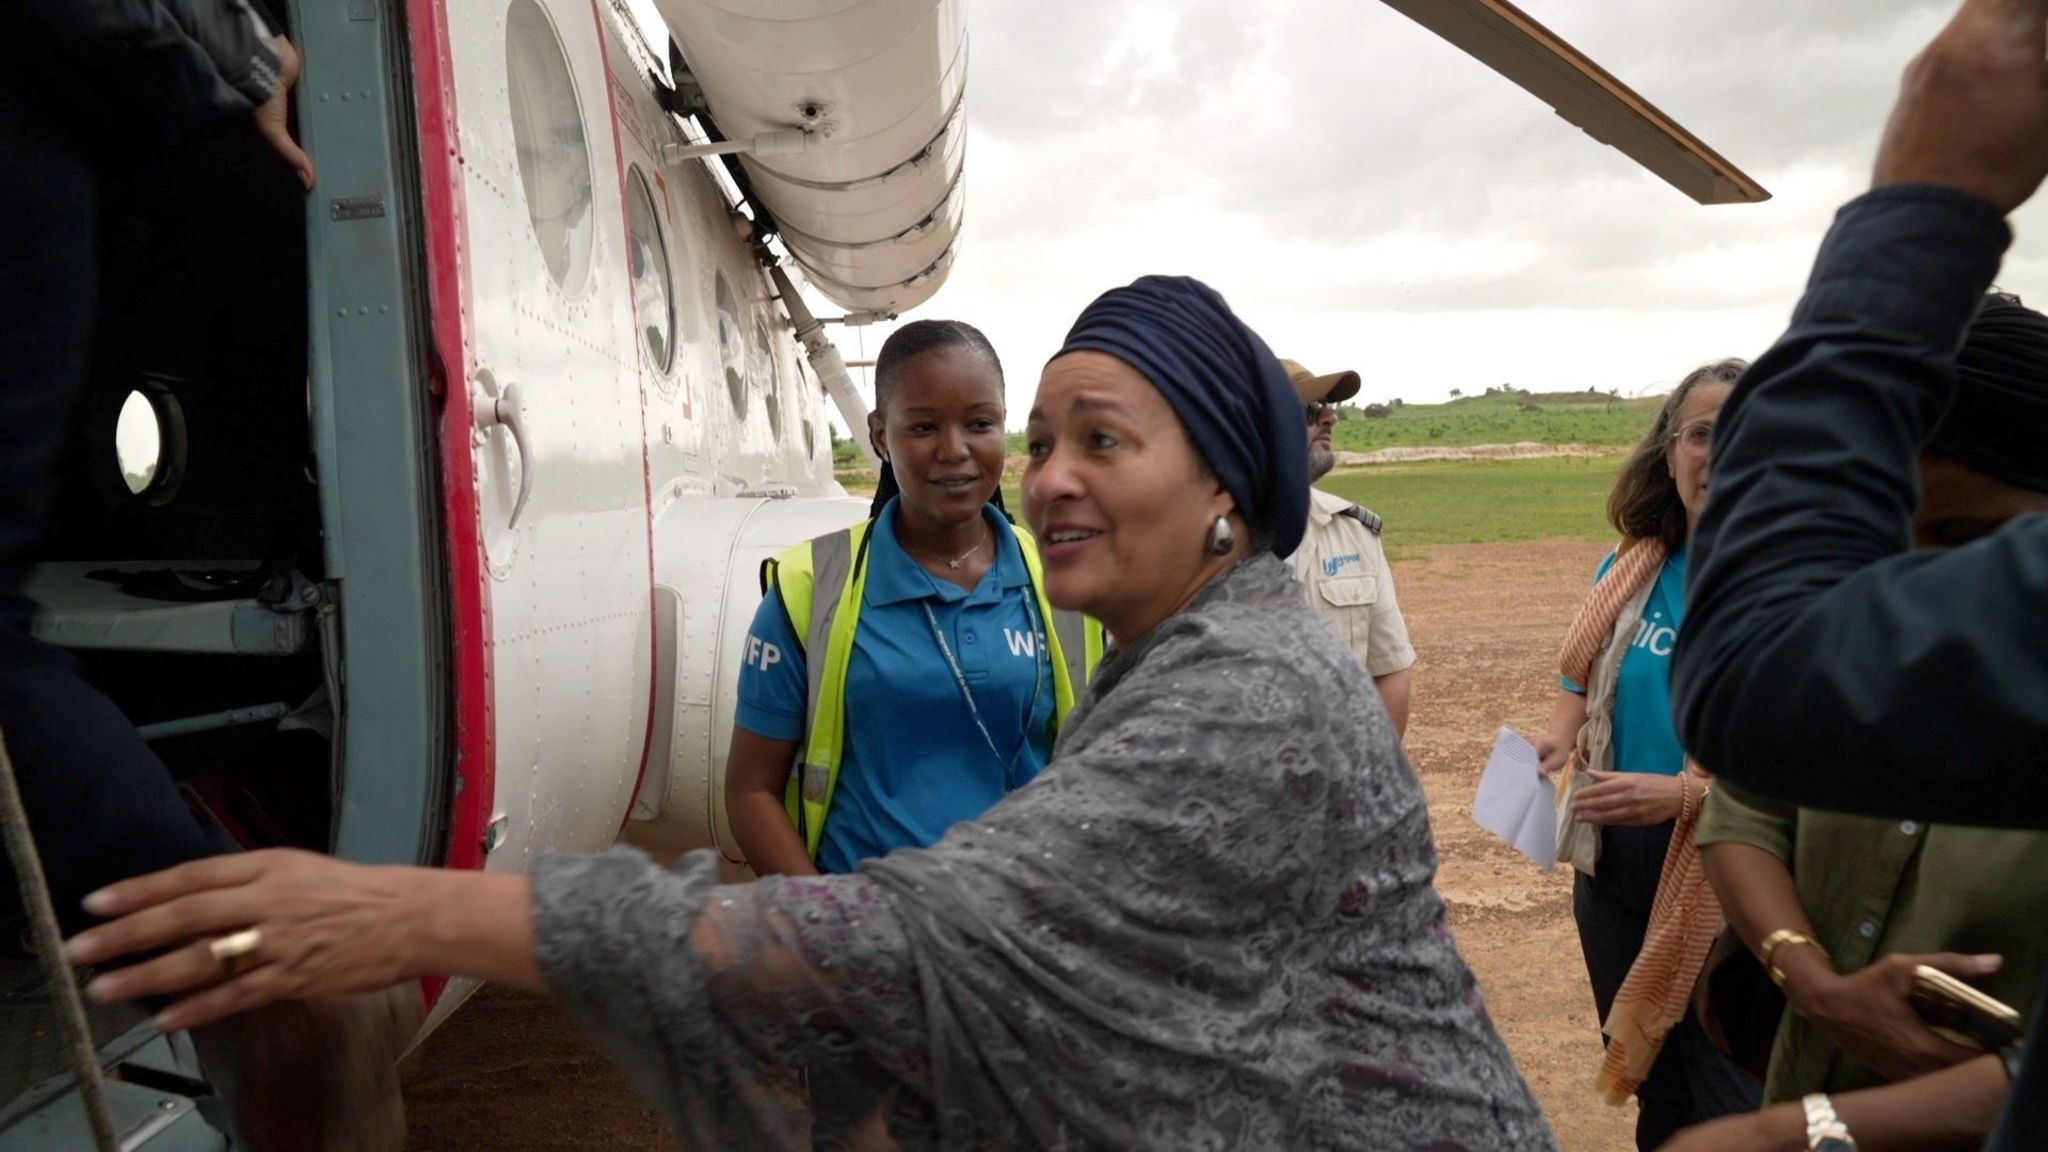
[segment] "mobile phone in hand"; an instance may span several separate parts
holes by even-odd
[[[1957,1044],[1987,1051],[1996,1050],[2020,1038],[2023,1033],[2022,1017],[2015,1009],[1940,970],[1919,964],[1914,970],[1909,1000],[1916,1012],[1931,1029]]]

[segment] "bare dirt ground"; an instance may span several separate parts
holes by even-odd
[[[1599,1056],[1597,1027],[1569,909],[1569,872],[1545,874],[1469,821],[1477,774],[1499,724],[1539,731],[1554,696],[1556,648],[1605,546],[1584,540],[1530,543],[1440,546],[1395,566],[1402,603],[1421,657],[1408,747],[1428,790],[1442,863],[1439,879],[1462,951],[1483,984],[1492,1014],[1568,1152],[1621,1152],[1632,1147],[1633,1110],[1605,1107],[1590,1087]],[[404,1075],[415,1149],[442,1152],[486,1148],[525,1152],[583,1149],[673,1149],[650,1111],[560,1015],[539,998],[486,989],[413,1055]]]
[[[1567,1152],[1619,1152],[1633,1148],[1634,1107],[1609,1108],[1592,1088],[1600,1057],[1597,1021],[1570,910],[1569,866],[1545,873],[1469,819],[1481,766],[1502,723],[1532,735],[1542,730],[1556,695],[1558,647],[1607,544],[1587,541],[1435,546],[1394,568],[1400,599],[1419,657],[1415,677],[1415,704],[1406,743],[1429,795],[1440,860],[1438,880],[1462,952],[1483,986],[1490,1011]]]

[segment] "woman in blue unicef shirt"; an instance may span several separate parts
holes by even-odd
[[[1568,791],[1569,809],[1578,824],[1559,843],[1560,856],[1575,865],[1573,911],[1600,1021],[1608,1025],[1618,994],[1642,950],[1666,855],[1681,816],[1696,814],[1705,785],[1688,772],[1672,718],[1670,686],[1671,655],[1682,623],[1687,546],[1706,500],[1714,422],[1746,363],[1727,359],[1691,372],[1668,397],[1653,427],[1624,463],[1609,501],[1609,518],[1624,539],[1597,571],[1595,586],[1564,642],[1564,677],[1548,731],[1537,743],[1546,777],[1575,759],[1579,786]],[[1637,1147],[1655,1149],[1680,1128],[1759,1105],[1760,1087],[1710,1045],[1689,1018],[1673,1029],[1637,1075],[1617,1075],[1602,1091],[1634,1093],[1638,1100]]]

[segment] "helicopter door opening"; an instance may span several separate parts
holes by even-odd
[[[311,82],[295,95],[296,127],[319,169],[311,192],[244,122],[228,123],[157,152],[110,162],[102,182],[100,306],[86,387],[57,469],[43,556],[28,586],[41,605],[35,635],[74,654],[82,673],[123,711],[178,783],[181,794],[247,848],[292,846],[377,862],[436,863],[444,857],[452,770],[444,730],[448,707],[445,560],[421,293],[419,189],[401,3],[338,5],[259,0],[297,42]],[[69,1072],[55,1023],[10,896],[0,898],[0,1093],[0,1150],[38,1133],[49,1091],[27,1092]],[[148,1103],[204,1091],[133,1010],[95,1010],[94,1036],[117,1078],[152,1085]],[[63,837],[63,827],[37,827],[40,841]]]
[[[75,651],[91,681],[119,704],[178,778],[189,800],[209,810],[243,844],[328,848],[332,674],[319,633],[329,620],[309,415],[304,190],[259,140],[238,123],[184,143],[111,178],[102,221],[105,276],[86,393],[61,470],[45,553],[30,588],[44,608],[34,627],[40,639]]]

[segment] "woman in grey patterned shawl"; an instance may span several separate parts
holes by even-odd
[[[367,989],[428,973],[459,973],[545,990],[557,997],[693,1149],[802,1148],[806,1123],[787,1088],[810,1053],[850,1044],[889,1074],[891,1134],[903,1148],[1544,1150],[1555,1145],[1487,1015],[1445,923],[1423,793],[1364,674],[1308,609],[1280,559],[1298,543],[1306,515],[1303,416],[1277,360],[1210,289],[1191,280],[1148,277],[1091,304],[1045,372],[1031,418],[1025,507],[1043,545],[1050,598],[1101,618],[1116,644],[1039,779],[926,850],[899,850],[851,875],[720,885],[706,851],[662,870],[634,851],[543,858],[532,877],[359,867],[301,853],[263,852],[193,864],[96,893],[91,910],[120,918],[73,941],[79,960],[176,945],[160,958],[98,978],[91,991],[102,999],[200,990],[163,1013],[173,1028],[273,999]],[[226,972],[207,940],[253,926],[264,941],[256,967]]]

